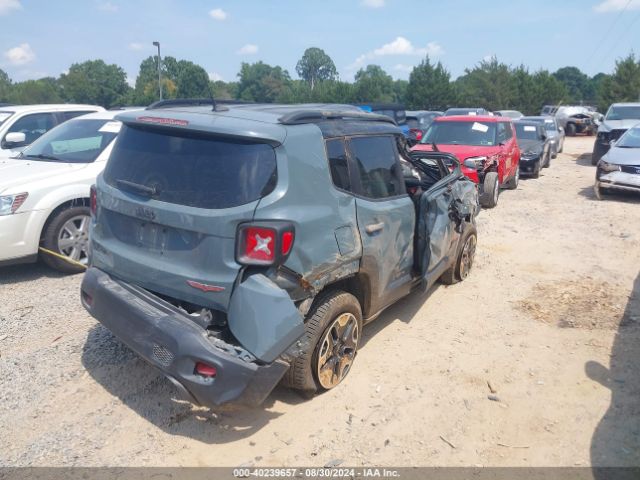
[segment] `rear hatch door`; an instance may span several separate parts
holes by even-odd
[[[92,234],[93,264],[119,278],[157,293],[199,306],[227,311],[233,286],[241,267],[235,262],[235,240],[238,223],[252,220],[258,200],[273,190],[276,182],[276,155],[273,145],[259,141],[218,136],[172,127],[155,127],[125,124],[116,142],[107,167],[98,181],[98,215]]]

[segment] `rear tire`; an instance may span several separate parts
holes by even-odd
[[[455,263],[440,277],[440,282],[446,285],[451,285],[464,280],[468,275],[473,265],[477,242],[477,231],[475,226],[469,224],[460,242]]]
[[[50,221],[43,233],[42,247],[46,249],[69,258],[74,261],[84,264],[88,264],[88,226],[91,218],[89,207],[79,206],[62,210]],[[86,268],[56,257],[43,251],[40,256],[45,264],[54,269],[63,273],[73,274],[83,272]]]
[[[481,205],[485,208],[492,208],[496,206],[498,202],[499,192],[500,185],[497,172],[488,172],[485,176],[483,184],[483,192],[481,198]]]
[[[293,360],[289,369],[282,381],[285,386],[302,391],[303,396],[309,398],[317,392],[331,389],[337,386],[349,373],[356,357],[358,344],[362,334],[362,316],[361,307],[357,299],[347,292],[334,290],[323,293],[317,298],[308,315],[305,325],[305,334],[302,339],[303,349],[300,355]]]

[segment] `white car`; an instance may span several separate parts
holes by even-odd
[[[58,104],[42,104],[40,105],[6,106],[0,107],[0,159],[14,156],[44,133],[58,125],[77,116],[105,110],[101,107],[90,105]]]
[[[90,188],[104,167],[122,123],[113,119],[120,112],[114,111],[105,111],[79,117],[64,123],[40,137],[16,157],[11,159],[0,159],[0,265],[34,262],[39,256],[51,267],[66,273],[81,272],[88,259],[88,227],[90,219]]]

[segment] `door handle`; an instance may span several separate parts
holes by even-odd
[[[365,229],[368,234],[372,234],[377,232],[383,230],[384,226],[384,222],[382,222],[374,224],[370,224],[365,227]]]

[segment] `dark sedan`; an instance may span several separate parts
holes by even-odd
[[[531,121],[513,121],[516,132],[517,142],[521,152],[520,163],[520,171],[521,175],[530,175],[534,178],[538,178],[540,174],[541,169],[549,166],[551,157],[551,144],[542,124]]]

